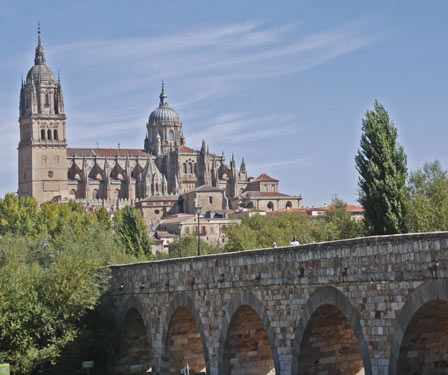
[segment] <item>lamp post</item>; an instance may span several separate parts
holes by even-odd
[[[200,215],[202,208],[203,207],[197,206],[195,208],[196,215],[197,213],[198,221],[198,231],[197,229],[198,235],[198,256],[201,256],[201,252],[200,237]]]
[[[48,270],[47,269],[47,264],[46,251],[48,243],[46,240],[44,242],[43,240],[44,252],[44,271]]]
[[[179,235],[180,251],[180,257],[183,257],[182,246],[182,239],[181,235],[182,229],[182,223],[178,223]]]

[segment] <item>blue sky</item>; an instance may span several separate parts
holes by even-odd
[[[168,102],[180,115],[188,146],[198,148],[204,137],[212,152],[220,154],[223,150],[229,159],[233,151],[238,162],[244,157],[250,174],[255,177],[264,172],[280,180],[280,191],[290,194],[301,194],[305,206],[328,204],[334,194],[351,204],[357,201],[357,174],[353,160],[359,146],[361,118],[377,99],[387,108],[398,130],[399,140],[407,152],[409,169],[414,170],[429,160],[438,159],[448,168],[448,157],[445,144],[448,137],[447,117],[444,112],[447,104],[448,28],[446,20],[448,1],[394,1],[225,1],[149,1],[81,0],[71,2],[41,1],[3,1],[0,10],[0,43],[2,52],[0,62],[0,195],[17,190],[18,104],[21,74],[25,75],[32,65],[37,38],[37,22],[41,21],[42,39],[49,67],[61,74],[67,117],[67,139],[70,147],[95,147],[98,139],[100,147],[114,147],[139,148],[143,146],[147,118],[158,103],[161,79],[165,80]]]

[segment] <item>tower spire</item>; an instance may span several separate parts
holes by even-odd
[[[38,46],[36,47],[35,56],[35,65],[41,65],[46,63],[45,54],[44,55],[44,50],[41,43],[41,39],[40,22],[38,24]]]
[[[159,107],[167,106],[168,104],[166,98],[167,100],[167,96],[164,89],[164,82],[162,79],[162,90],[160,96],[160,102]]]

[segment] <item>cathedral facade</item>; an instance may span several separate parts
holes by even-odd
[[[224,155],[216,155],[210,152],[203,140],[200,151],[187,147],[179,115],[168,105],[167,96],[162,83],[159,105],[150,115],[146,127],[146,136],[143,149],[109,148],[67,148],[66,119],[62,87],[59,77],[56,79],[52,70],[48,67],[39,32],[33,67],[29,71],[21,86],[19,111],[20,137],[18,152],[18,195],[25,197],[32,196],[40,203],[51,200],[63,201],[68,199],[117,201],[122,200],[138,200],[156,196],[177,196],[205,185],[223,189],[228,199],[236,197],[245,190],[249,182],[244,159],[238,170],[234,156],[228,164]]]

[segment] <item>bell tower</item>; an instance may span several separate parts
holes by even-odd
[[[38,31],[38,44],[35,51],[34,66],[29,70],[25,82],[22,80],[19,110],[20,140],[18,150],[18,196],[33,196],[40,204],[46,201],[54,199],[63,199],[68,197],[66,150],[67,145],[66,136],[66,116],[64,112],[64,103],[60,78],[56,81],[52,70],[47,66],[44,50],[41,43],[40,25]]]

